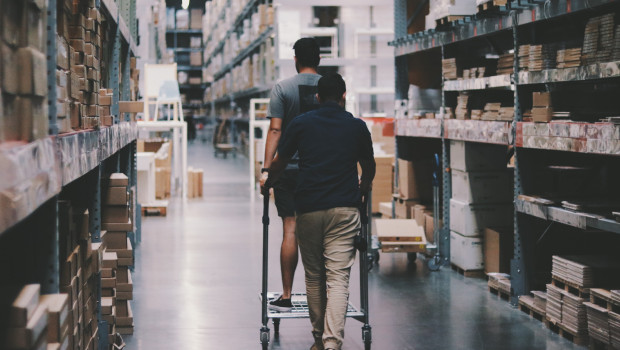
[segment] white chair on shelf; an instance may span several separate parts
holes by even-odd
[[[160,87],[155,107],[155,112],[152,120],[146,120],[149,121],[157,121],[158,119],[159,109],[160,105],[167,107],[168,111],[166,120],[171,121],[183,121],[183,115],[181,95],[178,83],[176,80],[165,80]],[[172,108],[172,114],[170,113]]]

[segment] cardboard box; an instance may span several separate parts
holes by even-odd
[[[17,99],[17,112],[21,119],[21,140],[26,141],[32,141],[44,138],[48,136],[49,130],[48,103],[44,98],[31,96],[23,96]]]
[[[133,314],[130,303],[127,301],[119,301],[119,304],[123,304],[125,308],[123,311],[124,312],[121,316],[120,308],[118,306],[117,309],[117,326],[124,327],[129,326],[133,326]]]
[[[117,291],[116,295],[116,299],[119,300],[133,300],[133,292],[123,292]]]
[[[103,255],[103,268],[110,268],[114,269],[117,268],[118,264],[118,259],[116,253],[112,252],[107,252],[106,250]]]
[[[129,264],[123,264],[121,263],[121,259],[128,259],[132,260],[133,258],[133,247],[132,247],[130,239],[126,236],[125,243],[126,248],[118,249],[114,249],[108,248],[108,251],[116,253],[119,260],[119,266],[130,266],[134,263],[131,260]],[[122,260],[125,261],[127,260]]]
[[[40,286],[39,284],[30,284],[23,287],[17,297],[13,302],[10,310],[9,323],[11,327],[16,327],[23,328],[27,326],[28,322],[33,316],[39,304]]]
[[[108,231],[104,237],[103,240],[107,250],[114,250],[127,249],[127,233],[123,231],[117,232]]]
[[[532,109],[532,117],[534,122],[549,122],[553,119],[553,115],[554,111],[552,107],[536,107]]]
[[[50,294],[41,296],[40,302],[47,307],[48,326],[47,333],[47,341],[51,343],[60,342],[63,340],[63,336],[66,329],[65,325],[69,314],[69,299],[67,294]]]
[[[552,106],[551,97],[551,93],[547,92],[534,92],[533,95],[533,107],[550,107]]]
[[[514,230],[510,227],[503,228],[487,228],[484,232],[484,268],[486,273],[496,272],[505,273],[510,273],[510,261],[513,255]]]
[[[127,267],[119,267],[116,271],[116,273],[117,283],[121,283],[121,284],[125,283],[129,283],[130,277],[129,277],[131,273]]]
[[[127,276],[127,281],[121,282],[120,283],[117,279],[117,291],[120,292],[132,292],[133,290],[133,283],[130,272]]]
[[[114,298],[110,297],[102,297],[101,300],[101,310],[102,314],[107,315],[108,315],[112,314],[114,305]]]
[[[114,173],[109,176],[108,186],[111,187],[126,187],[129,185],[128,178],[125,174],[121,173]]]
[[[201,52],[191,52],[190,55],[190,65],[193,66],[201,66],[203,65],[202,54]]]
[[[451,230],[450,235],[450,257],[451,263],[466,271],[473,270],[482,270],[484,266],[482,243],[482,237],[479,236],[475,237],[465,237]]]
[[[133,223],[131,219],[131,217],[128,222],[124,223],[102,223],[102,227],[104,230],[113,231],[118,231],[133,232],[134,230]]]
[[[104,278],[114,278],[115,276],[114,272],[115,270],[111,268],[102,268],[101,271],[101,277]]]
[[[20,80],[21,82],[20,72],[21,64],[18,64],[19,60],[16,50],[13,49],[4,43],[0,42],[2,65],[1,69],[2,73],[0,76],[2,79],[2,90],[4,93],[15,94],[19,93],[20,89]]]
[[[402,159],[398,159],[399,173],[399,182],[398,184],[400,197],[406,199],[417,199],[421,201],[425,201],[432,200],[432,174],[433,172],[431,160],[407,161]]]
[[[451,169],[455,170],[472,172],[487,171],[498,171],[506,168],[507,160],[507,150],[506,146],[497,145],[481,144],[470,142],[450,140],[450,165]]]
[[[41,7],[37,6],[33,1],[32,3],[26,4],[26,8],[24,9],[25,17],[23,23],[21,32],[23,36],[23,45],[35,48],[42,52],[46,52],[46,44],[47,34],[46,30],[47,16],[45,11],[45,3],[44,1]]]
[[[23,28],[24,12],[24,6],[23,1],[5,1],[1,4],[0,11],[0,16],[2,16],[0,22],[2,29],[4,41],[11,45],[15,46],[19,45],[22,38],[19,34]]]
[[[426,213],[424,215],[424,223],[425,221],[424,228],[425,236],[427,241],[431,243],[434,243],[434,219],[433,215]]]
[[[512,204],[473,204],[461,201],[454,198],[450,200],[450,229],[462,235],[471,237],[476,236],[481,236],[486,228],[492,226],[497,226],[502,227],[507,226],[511,226],[513,222],[514,208]]]
[[[141,101],[119,101],[119,112],[122,113],[140,113],[144,111],[144,103]]]
[[[116,278],[101,278],[101,288],[116,288]]]
[[[392,211],[393,203],[391,202],[381,202],[379,205],[379,213],[385,218],[392,218]]]
[[[420,203],[416,200],[410,200],[398,198],[395,198],[394,202],[395,214],[396,218],[401,219],[411,219],[412,209]]]
[[[126,186],[120,186],[118,187],[109,187],[105,190],[105,194],[103,199],[103,203],[109,205],[127,205],[128,203],[129,197]]]
[[[419,226],[424,227],[425,225],[425,212],[427,208],[427,207],[423,205],[418,204],[413,207],[413,217],[416,221]]]
[[[29,349],[36,345],[46,329],[47,325],[47,306],[38,304],[30,319],[28,321],[26,326],[22,328],[8,328],[6,334],[6,344],[9,349]],[[45,343],[47,338],[43,336]]]
[[[463,202],[474,203],[503,203],[512,202],[514,192],[512,170],[507,171],[489,172],[465,172],[454,170],[451,172],[452,182],[452,198],[456,199]]]
[[[129,207],[126,205],[104,205],[102,209],[102,215],[101,217],[102,223],[126,223],[129,219]]]

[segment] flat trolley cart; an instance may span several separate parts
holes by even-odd
[[[263,228],[263,252],[262,275],[262,291],[260,297],[262,305],[262,326],[260,329],[260,340],[263,349],[267,349],[270,342],[270,330],[268,326],[269,319],[273,319],[274,331],[274,335],[279,334],[279,327],[281,319],[302,318],[309,318],[307,299],[305,293],[293,293],[291,299],[294,308],[288,312],[279,312],[268,309],[268,303],[274,300],[278,297],[278,293],[268,292],[268,249],[269,235],[268,231],[270,222],[269,215],[269,196],[263,196],[263,214],[262,218]],[[371,328],[369,324],[368,301],[368,271],[371,263],[371,257],[368,256],[373,253],[368,253],[366,248],[370,246],[368,211],[369,201],[365,201],[361,211],[361,223],[360,244],[356,244],[359,252],[360,280],[360,294],[361,306],[359,309],[349,303],[346,317],[360,321],[363,324],[362,329],[362,337],[366,350],[370,350],[372,341]]]

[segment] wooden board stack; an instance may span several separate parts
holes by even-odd
[[[618,307],[612,309],[612,310],[609,314],[610,335],[611,341],[611,345],[615,348],[620,348],[620,290],[611,290],[611,296],[610,298],[612,303]]]
[[[500,55],[500,57],[498,61],[497,70],[496,74],[499,75],[510,74],[514,73],[514,54],[512,53],[505,53],[507,54]]]
[[[543,291],[533,291],[531,292],[534,297],[534,306],[539,309],[544,311],[545,309],[546,311],[547,297],[547,293]]]
[[[554,68],[556,61],[556,52],[551,46],[547,45],[531,45],[529,54],[528,71],[539,71]]]
[[[604,287],[612,287],[619,286],[620,282],[620,262],[609,257],[593,255],[585,255],[583,256],[569,256],[563,257],[557,256],[553,256],[552,263],[552,276],[581,288]]]
[[[613,57],[614,43],[614,14],[610,13],[602,16],[592,18],[586,23],[581,61],[583,65],[588,65],[597,63],[610,61]]]
[[[581,64],[581,48],[574,48],[570,49],[558,50],[557,55],[557,68],[561,69],[562,68],[566,68],[579,67]]]
[[[620,59],[620,25],[617,25],[615,29],[614,41],[613,56],[613,61],[619,61]]]
[[[481,120],[485,120],[490,121],[497,120],[499,116],[499,112],[501,107],[501,103],[487,103],[484,108],[484,111],[482,115]]]
[[[519,51],[518,55],[519,59],[519,65],[520,71],[527,71],[529,67],[529,65],[530,45],[523,45],[519,46]]]
[[[562,294],[563,290],[551,284],[547,284],[547,288],[546,314],[546,318],[549,320],[553,320],[558,322],[562,322]]]
[[[447,59],[443,59],[442,62],[442,73],[445,80],[456,80],[458,77],[458,70],[456,60],[456,58],[451,58]]]
[[[472,109],[470,113],[470,118],[473,120],[481,120],[482,118],[483,110],[477,109]]]
[[[469,95],[461,93],[457,98],[457,105],[455,111],[455,118],[461,120],[470,119],[470,114],[468,108]]]
[[[497,119],[497,120],[502,121],[512,121],[514,118],[514,107],[501,107],[499,111],[499,115]]]
[[[510,275],[502,273],[487,273],[488,281],[488,288],[493,289],[500,291],[505,294],[510,295],[510,290],[511,286],[510,281]]]
[[[485,76],[486,68],[487,67],[474,67],[472,68],[463,70],[463,79],[466,79],[481,78]]]

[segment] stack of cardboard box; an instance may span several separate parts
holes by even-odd
[[[73,130],[98,128],[101,124],[111,125],[111,98],[101,102],[98,97],[112,94],[110,90],[102,89],[101,78],[102,66],[101,57],[102,36],[104,32],[101,28],[102,16],[94,0],[74,1],[65,0],[58,2],[57,21],[57,29],[58,35],[56,39],[57,53],[57,99],[58,121],[60,132],[69,132]]]
[[[8,326],[6,330],[6,342],[1,348],[9,350],[34,349],[38,350],[47,348],[47,329],[48,325],[47,306],[40,302],[40,285],[36,284],[24,286],[9,307]]]
[[[552,106],[551,99],[551,94],[548,92],[533,92],[533,100],[532,117],[534,122],[550,122],[553,118],[554,111]]]
[[[375,156],[376,168],[376,173],[373,181],[372,194],[372,213],[376,213],[380,212],[379,207],[381,202],[391,202],[393,194],[393,179],[394,155],[385,155],[383,156]],[[361,169],[358,173],[361,174]]]
[[[203,169],[195,169],[191,167],[188,170],[188,190],[187,194],[188,198],[199,198],[203,197],[203,176],[204,172]]]
[[[103,250],[100,243],[92,243],[92,238],[89,229],[89,212],[70,207],[70,203],[63,201],[61,218],[73,218],[70,222],[60,223],[61,233],[65,238],[65,243],[61,245],[61,251],[65,251],[66,258],[62,262],[60,268],[60,291],[68,295],[69,314],[67,327],[68,329],[69,343],[73,348],[77,347],[87,349],[97,343],[98,325],[98,316],[96,312],[99,285],[96,277],[100,270]],[[73,209],[78,214],[72,215]]]
[[[131,77],[130,82],[130,97],[132,101],[134,101],[138,100],[139,96],[139,83],[140,71],[137,67],[137,60],[135,57],[131,57],[130,60],[130,73]]]
[[[513,195],[512,176],[510,171],[506,169],[506,150],[505,146],[484,145],[461,141],[450,141],[450,165],[452,172],[452,199],[450,200],[451,262],[463,270],[482,270],[484,266],[483,249],[483,235],[485,228],[492,226],[497,227],[512,227],[513,209],[511,203]]]
[[[0,141],[31,141],[48,136],[48,120],[46,52],[46,23],[47,13],[44,1],[23,1],[7,0],[0,2],[0,18],[2,37],[0,41],[0,79],[1,83],[0,90]]]
[[[68,338],[69,325],[68,321],[69,317],[69,299],[67,294],[49,294],[40,296],[40,302],[47,307],[48,326],[47,333],[48,350],[62,350],[69,349],[69,336]]]
[[[133,285],[129,269],[133,264],[133,248],[127,233],[133,231],[133,195],[126,175],[119,173],[110,175],[105,199],[102,220],[107,231],[101,238],[105,249],[104,258],[104,268],[102,272],[102,286],[104,293],[106,306],[104,314],[110,326],[110,335],[118,334],[133,334],[133,319],[129,302],[133,297]]]

